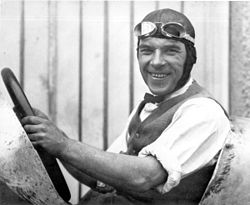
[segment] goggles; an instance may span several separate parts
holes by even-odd
[[[136,25],[134,29],[134,34],[138,37],[144,38],[147,37],[152,36],[159,30],[162,35],[167,37],[181,39],[185,39],[193,43],[194,44],[195,43],[195,39],[188,34],[187,34],[185,29],[183,25],[179,23],[175,22],[170,22],[165,24],[158,22],[154,23],[145,21],[146,22],[142,22]]]

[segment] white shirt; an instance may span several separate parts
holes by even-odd
[[[188,100],[179,107],[173,117],[172,121],[169,125],[155,141],[142,149],[139,153],[138,157],[154,156],[161,164],[168,174],[168,178],[165,184],[161,185],[156,189],[162,193],[170,191],[174,187],[178,185],[181,179],[195,171],[200,169],[205,166],[216,162],[214,158],[220,149],[222,148],[226,138],[230,131],[230,123],[224,112],[218,103],[211,99],[203,97],[197,97]],[[111,146],[107,151],[118,153],[127,149],[127,139],[129,138],[127,130],[130,121],[137,109],[138,105],[130,115],[126,128],[123,132]],[[147,104],[142,111],[140,116],[143,121],[157,106],[153,104]],[[183,94],[192,83],[192,79],[190,79],[185,86],[171,95],[170,98]]]

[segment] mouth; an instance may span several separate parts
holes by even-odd
[[[149,72],[150,76],[154,79],[163,79],[170,75],[171,74],[161,73],[153,73]]]

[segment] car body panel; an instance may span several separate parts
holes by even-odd
[[[238,117],[232,117],[231,122],[232,127],[232,131],[229,135],[224,146],[220,155],[213,175],[206,190],[200,203],[200,205],[250,205],[250,119]]]
[[[4,183],[14,192],[20,196],[33,204],[40,205],[50,205],[54,204],[61,205],[65,205],[66,203],[59,195],[55,189],[45,168],[37,152],[34,148],[14,112],[11,107],[3,97],[0,93],[0,164],[0,181]],[[4,204],[8,204],[7,202]]]

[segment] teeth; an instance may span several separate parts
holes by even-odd
[[[151,73],[152,77],[159,78],[164,78],[168,75],[165,74],[161,74]]]

